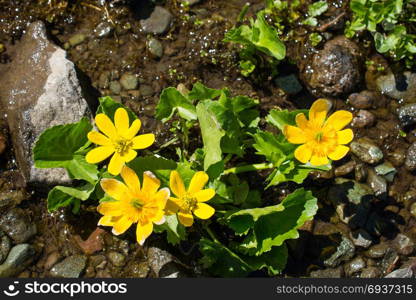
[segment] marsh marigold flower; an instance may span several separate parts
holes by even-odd
[[[165,220],[164,211],[170,192],[168,188],[163,188],[159,190],[160,182],[152,173],[148,171],[143,173],[143,182],[142,187],[136,172],[124,165],[120,173],[124,183],[114,179],[102,179],[100,183],[103,190],[115,201],[107,201],[100,204],[97,209],[103,216],[99,221],[98,225],[113,227],[112,232],[116,235],[122,234],[135,223],[137,223],[136,234],[137,241],[141,246],[146,239],[153,231],[153,224],[163,224]]]
[[[352,121],[352,114],[344,110],[337,111],[327,118],[327,114],[329,110],[329,103],[324,99],[320,99],[315,101],[309,111],[309,121],[303,113],[296,114],[296,126],[286,125],[284,129],[284,135],[289,142],[295,144],[303,144],[294,151],[295,158],[303,163],[309,162],[315,166],[321,166],[329,163],[328,158],[332,160],[341,160],[349,151],[349,147],[344,146],[352,141],[354,132],[350,129],[341,130]]]
[[[193,214],[200,219],[208,219],[214,214],[215,210],[209,205],[203,202],[210,201],[215,195],[215,189],[203,189],[209,178],[205,172],[200,171],[195,173],[186,191],[184,183],[177,170],[170,173],[170,189],[176,197],[170,197],[166,207],[168,212],[173,213],[177,213],[180,223],[187,227],[192,225],[194,221]]]
[[[92,131],[88,133],[88,139],[99,146],[88,152],[86,156],[86,161],[93,164],[98,163],[106,159],[112,155],[108,168],[109,173],[113,175],[118,175],[126,162],[129,162],[137,156],[137,152],[134,150],[144,149],[152,145],[155,140],[155,136],[151,134],[136,135],[141,128],[141,121],[137,118],[129,127],[129,117],[127,111],[123,108],[118,108],[115,113],[113,123],[108,116],[102,113],[96,115],[95,122],[98,128],[103,134],[96,131]]]

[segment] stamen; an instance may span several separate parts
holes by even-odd
[[[320,132],[316,134],[315,139],[319,142],[322,140],[323,136],[323,132]]]
[[[124,139],[120,139],[120,140],[115,141],[114,145],[115,149],[116,152],[122,155],[126,154],[131,148],[132,146],[132,142],[129,140]]]
[[[142,208],[144,204],[140,199],[135,198],[131,201],[131,205],[136,208],[138,209]]]
[[[183,199],[184,203],[184,207],[186,210],[193,211],[196,207],[197,203],[197,199],[195,197],[191,197],[189,194],[185,194],[182,199]]]

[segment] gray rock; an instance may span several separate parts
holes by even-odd
[[[411,255],[414,252],[415,248],[415,243],[406,235],[401,233],[400,232],[392,242],[392,246],[395,248],[398,253],[407,256]]]
[[[373,242],[373,239],[370,234],[363,229],[358,229],[357,231],[353,232],[352,232],[350,237],[355,246],[360,247],[367,248],[371,246]]]
[[[275,80],[276,85],[288,94],[290,95],[294,95],[300,92],[303,88],[301,84],[300,84],[296,75],[292,74],[284,76],[278,76]]]
[[[369,169],[368,172],[367,182],[368,184],[373,190],[376,196],[380,196],[382,195],[386,196],[387,190],[387,183],[385,179],[381,176],[376,174],[376,173],[373,169]]]
[[[343,262],[350,260],[355,254],[355,247],[353,243],[347,238],[343,236],[341,242],[338,246],[335,253],[332,254],[329,258],[324,261],[324,265],[328,267],[335,267],[342,263]]]
[[[9,210],[19,204],[24,200],[28,197],[27,196],[25,192],[21,190],[7,190],[0,193],[0,213],[3,213]]]
[[[6,260],[0,267],[0,278],[8,277],[12,277],[18,274],[32,262],[34,257],[35,252],[33,248],[28,244],[20,244],[15,246],[11,249],[9,254]]]
[[[376,97],[374,93],[366,90],[359,93],[355,93],[351,94],[348,98],[348,101],[354,108],[359,109],[368,109],[372,107]]]
[[[354,178],[359,182],[364,182],[366,179],[368,174],[368,170],[365,164],[361,163],[357,163],[354,170]]]
[[[79,33],[74,35],[69,38],[68,42],[71,46],[75,46],[80,44],[84,42],[86,38],[87,37],[83,34]]]
[[[376,84],[378,91],[390,97],[398,100],[403,99],[405,102],[410,101],[415,99],[416,91],[416,74],[407,71],[402,74],[396,75],[396,76],[391,72],[386,75],[380,76],[376,79]]]
[[[137,88],[138,84],[138,79],[135,75],[127,73],[124,73],[120,79],[120,83],[123,88],[127,90],[133,90]]]
[[[160,58],[162,57],[164,52],[163,47],[159,40],[155,39],[156,38],[152,38],[147,42],[147,46],[150,53],[155,57]]]
[[[172,20],[172,16],[170,12],[164,8],[159,6],[156,6],[154,10],[148,18],[146,19],[141,20],[140,23],[144,32],[146,33],[161,34],[167,31],[169,27]]]
[[[310,277],[315,278],[342,278],[344,275],[344,271],[342,267],[340,266],[336,268],[330,268],[319,270],[313,271],[310,273]]]
[[[379,278],[382,274],[380,270],[377,267],[371,266],[370,267],[364,268],[361,273],[360,276],[362,278]]]
[[[416,103],[411,103],[413,104],[408,104],[403,106],[398,109],[398,117],[403,127],[411,125],[416,123]]]
[[[371,164],[375,164],[383,159],[383,153],[381,150],[374,142],[367,138],[360,138],[355,141],[354,141],[350,144],[351,152],[355,154],[358,158],[364,162]]]
[[[334,174],[337,178],[338,177],[344,176],[354,171],[356,165],[355,161],[350,161],[338,167],[334,170]]]
[[[144,84],[140,85],[140,94],[144,97],[148,97],[153,95],[154,94],[154,90],[153,89],[150,85],[149,85]]]
[[[405,161],[405,166],[408,170],[412,171],[416,170],[416,142],[415,142],[408,148]]]
[[[10,64],[0,65],[0,73],[4,75],[0,77],[0,102],[6,109],[8,123],[13,143],[17,163],[25,178],[28,183],[57,184],[67,184],[71,182],[65,170],[57,168],[51,169],[35,169],[32,157],[32,152],[35,141],[42,132],[51,126],[76,122],[85,116],[92,116],[86,101],[82,95],[80,85],[76,75],[74,64],[66,58],[66,52],[60,48],[48,41],[44,24],[40,22],[34,22],[28,27],[27,32],[15,47]]]
[[[404,268],[396,270],[390,273],[383,278],[413,278],[414,276],[414,272],[412,268],[410,267],[406,268]]]
[[[349,262],[345,264],[344,269],[347,276],[350,276],[357,273],[366,267],[366,263],[362,257],[358,256]]]
[[[149,247],[147,254],[148,262],[152,271],[159,277],[170,278],[182,277],[186,277],[186,275],[177,263],[177,259],[170,254],[166,251],[156,247]]]
[[[395,167],[389,162],[387,161],[383,163],[374,167],[374,169],[377,175],[383,176],[388,182],[392,182],[394,179],[395,174],[396,176],[397,171]]]
[[[73,255],[66,258],[61,262],[57,264],[52,268],[50,272],[52,276],[56,277],[71,278],[78,278],[80,275],[84,270],[86,266],[87,258],[85,255]]]
[[[11,247],[11,243],[10,238],[2,233],[0,233],[0,235],[2,235],[0,239],[0,263],[4,263],[3,262],[7,257],[8,253],[9,254]]]
[[[392,249],[388,249],[382,260],[380,264],[382,271],[383,269],[383,274],[388,274],[392,272],[396,267],[397,264],[399,260],[399,256],[398,256],[397,252]]]
[[[109,260],[113,265],[117,267],[121,267],[125,265],[126,261],[126,256],[118,252],[114,251],[110,251],[107,256]]]
[[[37,232],[36,224],[32,223],[29,217],[23,209],[17,208],[13,208],[5,214],[0,217],[0,229],[8,235],[14,242],[14,243],[19,244],[23,243],[27,241],[34,236]]]
[[[104,72],[100,74],[98,81],[98,86],[103,89],[107,89],[109,86],[110,72],[106,71],[104,71]]]
[[[352,127],[356,128],[360,128],[369,127],[373,125],[375,121],[375,116],[370,112],[366,110],[360,109],[357,114],[353,119],[351,125]]]
[[[112,93],[116,94],[116,95],[120,94],[121,90],[121,84],[117,81],[112,81],[109,83],[109,87]]]

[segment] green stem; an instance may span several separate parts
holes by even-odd
[[[223,174],[229,174],[233,173],[236,174],[245,172],[261,170],[273,168],[275,166],[271,163],[262,163],[258,164],[253,164],[241,166],[230,168],[224,171]]]
[[[209,225],[205,224],[203,226],[208,234],[214,242],[219,243],[220,243],[213,232],[212,231],[208,226]]]

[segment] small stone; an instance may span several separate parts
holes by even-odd
[[[21,190],[10,190],[0,193],[0,213],[4,213],[19,204],[24,200],[28,197],[27,196],[25,192]]]
[[[380,264],[381,267],[383,271],[383,274],[388,274],[392,272],[396,267],[397,264],[399,260],[399,257],[397,253],[393,250],[392,249],[388,249]]]
[[[341,242],[338,246],[335,253],[332,254],[329,258],[324,261],[324,265],[328,267],[335,267],[339,265],[339,264],[352,258],[355,254],[355,247],[353,243],[347,238],[343,236]]]
[[[6,260],[0,267],[0,278],[8,277],[12,277],[18,274],[24,270],[27,266],[33,260],[35,252],[33,248],[28,244],[20,244],[15,246],[11,249],[9,254],[6,259]]]
[[[344,269],[347,276],[350,276],[360,271],[364,268],[366,267],[366,263],[363,258],[359,256],[349,262],[345,264]]]
[[[415,243],[407,236],[405,234],[399,233],[396,237],[392,242],[392,246],[395,248],[398,253],[407,256],[411,255],[414,251],[415,247]]]
[[[80,247],[84,253],[90,255],[102,250],[104,245],[103,244],[103,240],[102,236],[105,232],[106,231],[100,228],[96,228],[84,242],[81,237],[78,235],[74,237]]]
[[[397,172],[397,171],[394,167],[390,162],[387,161],[383,163],[374,167],[374,169],[377,175],[383,176],[387,181],[392,182]]]
[[[156,274],[156,276],[161,278],[166,277],[164,278],[169,278],[169,276],[178,277],[187,277],[176,262],[176,258],[174,258],[171,254],[166,251],[156,247],[149,247],[147,254],[148,262],[152,271]]]
[[[334,173],[336,177],[339,177],[344,176],[354,171],[356,165],[355,161],[350,161],[340,166],[335,169]]]
[[[344,275],[344,271],[342,267],[340,266],[336,268],[330,268],[319,270],[313,271],[310,273],[310,277],[315,278],[342,278]]]
[[[112,81],[109,83],[109,87],[111,91],[111,92],[117,95],[120,94],[121,88],[121,84],[117,81]]]
[[[399,100],[403,99],[405,102],[413,100],[416,93],[415,87],[416,85],[416,74],[407,71],[402,74],[393,74],[393,72],[389,72],[388,74],[380,76],[376,79],[376,83],[378,91],[382,94],[384,94],[394,99]]]
[[[402,166],[405,161],[406,157],[406,150],[402,148],[397,148],[392,152],[388,153],[389,157],[389,159],[395,167],[399,167]]]
[[[375,116],[370,112],[366,110],[359,110],[357,114],[353,119],[351,125],[352,127],[356,128],[360,128],[369,127],[373,125],[375,121]]]
[[[154,94],[154,90],[153,89],[150,85],[145,84],[141,84],[143,85],[140,85],[140,92],[143,97],[148,97],[153,95]]]
[[[367,181],[369,186],[372,188],[376,196],[380,196],[384,195],[385,196],[387,192],[387,183],[385,179],[381,176],[377,175],[375,171],[373,169],[369,169]]]
[[[134,262],[126,267],[125,276],[129,278],[146,278],[148,275],[150,271],[150,267],[148,263],[144,261],[145,262]]]
[[[410,267],[406,268],[404,268],[396,270],[390,273],[383,278],[412,278],[414,273],[413,269]]]
[[[98,86],[102,89],[107,89],[109,87],[110,73],[111,72],[105,71],[100,74],[98,81]]]
[[[364,268],[361,273],[360,277],[363,278],[379,278],[382,274],[380,270],[377,267],[371,266],[370,267]]]
[[[403,127],[409,126],[416,123],[416,104],[414,103],[410,104],[408,104],[403,106],[398,109],[398,117]]]
[[[370,247],[373,242],[373,240],[370,234],[363,229],[358,229],[357,231],[353,232],[352,232],[350,237],[355,246],[360,247],[366,248]]]
[[[76,34],[72,36],[71,36],[68,41],[70,45],[71,46],[73,47],[82,43],[85,41],[86,37],[84,34]]]
[[[284,76],[278,76],[275,80],[276,85],[283,90],[286,94],[291,95],[295,95],[299,93],[303,88],[298,79],[296,75],[292,74]]]
[[[364,162],[371,164],[375,164],[383,159],[383,153],[380,148],[376,145],[370,139],[366,138],[359,138],[359,139],[355,141],[350,144],[351,152],[355,154],[358,158]]]
[[[124,73],[120,79],[120,82],[123,88],[127,90],[133,90],[137,88],[138,84],[138,80],[136,76],[132,74],[126,73],[125,75]]]
[[[23,209],[17,208],[13,208],[5,214],[0,217],[0,229],[8,235],[16,244],[20,244],[26,242],[31,238],[37,233],[37,229],[35,224],[31,222],[29,217]]]
[[[58,251],[54,251],[50,253],[46,259],[46,260],[44,264],[44,269],[47,270],[51,269],[59,260],[61,257],[60,253]]]
[[[368,173],[367,167],[364,164],[360,163],[358,164],[356,164],[354,171],[354,176],[355,178],[358,182],[362,182],[366,180]]]
[[[109,260],[113,265],[117,267],[121,267],[125,265],[126,261],[126,257],[122,254],[118,252],[114,251],[112,251],[108,253],[107,256]]]
[[[373,92],[365,90],[359,93],[354,93],[349,96],[348,101],[354,108],[359,109],[367,109],[371,108],[375,100],[375,95]]]
[[[368,249],[365,253],[366,256],[370,258],[379,258],[383,257],[389,248],[389,245],[385,243],[381,243],[376,245],[375,245]]]
[[[172,16],[170,12],[164,8],[160,6],[156,6],[154,10],[149,17],[149,18],[141,20],[140,23],[144,32],[146,33],[161,34],[167,31],[169,27],[172,20]]]
[[[94,30],[95,35],[100,38],[102,38],[108,36],[113,30],[113,28],[110,22],[105,21],[100,23],[99,23],[95,29]]]
[[[61,262],[57,264],[52,268],[50,272],[52,276],[56,277],[71,278],[79,278],[80,274],[84,271],[85,267],[86,267],[87,257],[83,255],[73,255],[66,258]]]
[[[7,257],[11,248],[11,242],[9,237],[3,234],[2,235],[0,239],[0,263],[2,263]]]
[[[155,39],[156,38],[152,38],[147,42],[147,46],[149,51],[153,56],[157,58],[161,58],[163,55],[163,47],[159,40]]]
[[[405,161],[405,166],[408,170],[412,171],[416,170],[416,142],[415,142],[408,148]]]

